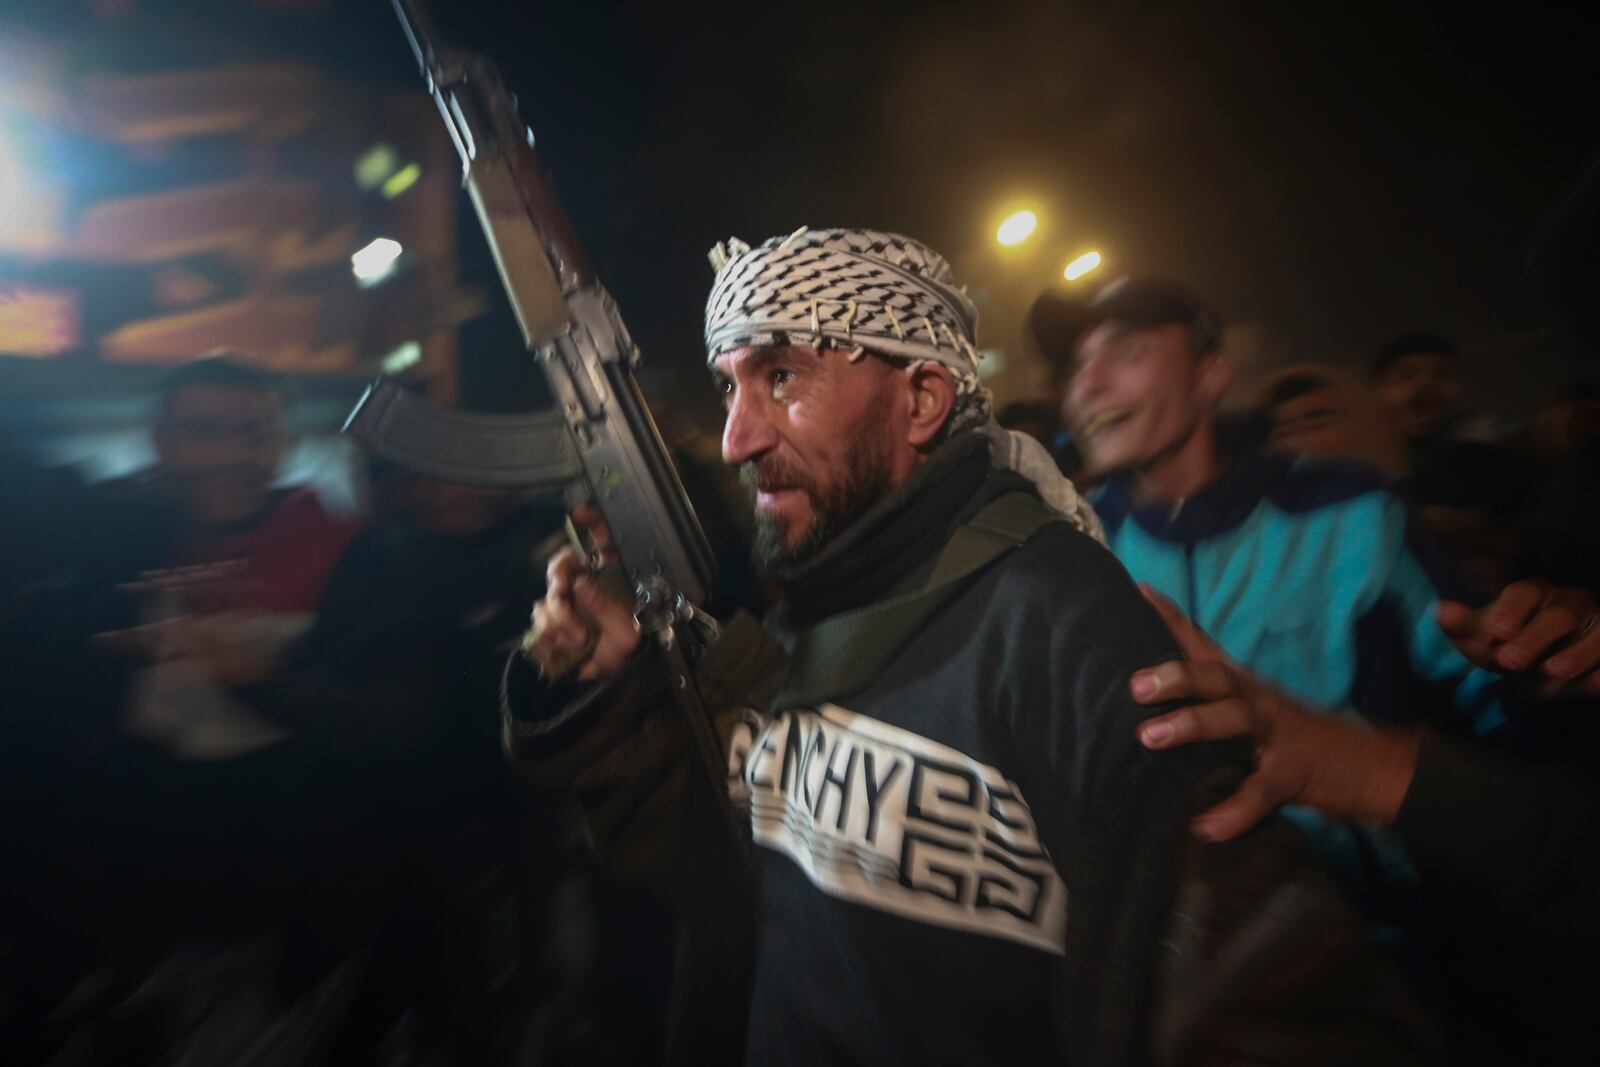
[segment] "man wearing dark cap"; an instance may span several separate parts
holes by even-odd
[[[1389,409],[1398,428],[1409,438],[1435,438],[1445,435],[1463,395],[1458,347],[1451,338],[1431,333],[1411,333],[1394,338],[1378,352],[1371,364],[1371,376],[1384,405]]]
[[[1126,278],[1104,288],[1088,306],[1048,297],[1031,318],[1042,349],[1061,362],[1065,413],[1091,470],[1111,476],[1095,502],[1111,548],[1136,579],[1166,595],[1238,661],[1319,709],[1351,709],[1378,720],[1403,721],[1415,715],[1417,688],[1431,687],[1458,731],[1478,733],[1502,721],[1496,677],[1475,667],[1454,648],[1434,616],[1441,598],[1464,596],[1410,539],[1405,505],[1374,474],[1325,460],[1291,461],[1251,450],[1231,455],[1218,440],[1218,407],[1234,375],[1222,348],[1222,320],[1205,302],[1179,284]],[[1409,865],[1398,847],[1365,829],[1331,823],[1308,811],[1289,809],[1349,892],[1371,907],[1390,888],[1410,881]]]

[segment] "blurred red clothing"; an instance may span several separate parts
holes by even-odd
[[[272,613],[315,613],[335,565],[361,526],[358,520],[332,517],[323,507],[316,493],[307,487],[286,490],[259,524],[224,542],[180,551],[171,563],[183,567],[238,561],[244,566],[245,587],[232,607]]]

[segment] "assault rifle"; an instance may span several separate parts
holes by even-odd
[[[658,640],[720,803],[727,804],[725,759],[693,682],[682,634],[686,626],[714,626],[699,610],[714,574],[713,555],[634,378],[640,356],[608,292],[596,279],[534,151],[532,135],[492,62],[480,55],[439,43],[421,0],[392,0],[462,164],[464,180],[526,343],[548,380],[556,406],[543,412],[509,416],[467,414],[417,400],[391,381],[381,379],[365,393],[344,429],[381,458],[446,481],[484,487],[565,490],[569,502],[598,505],[631,588],[642,632]]]

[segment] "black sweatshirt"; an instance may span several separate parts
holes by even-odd
[[[752,1064],[1150,1063],[1155,1013],[1197,775],[1219,761],[1214,745],[1154,754],[1136,744],[1135,725],[1152,712],[1131,701],[1127,682],[1133,670],[1179,657],[1171,637],[1110,552],[1066,523],[1052,523],[956,588],[862,686],[842,692],[825,675],[767,685],[783,671],[746,666],[727,635],[702,662],[703,686],[712,705],[744,704],[720,721],[731,748],[729,789],[749,816],[754,845],[754,938],[744,1062]],[[646,650],[628,673],[548,714],[515,698],[506,734],[511,751],[538,779],[574,783],[588,810],[598,846],[623,870],[686,859],[666,811],[695,777],[674,708],[663,718]],[[791,650],[809,627],[918,588],[954,530],[989,501],[1027,485],[991,467],[978,445],[955,443],[803,568],[780,575],[787,601],[766,623],[777,643]],[[1308,859],[1277,866],[1215,928],[1190,927],[1196,960],[1250,920],[1250,905],[1291,882],[1320,908],[1313,938],[1284,940],[1321,958],[1360,937],[1359,923],[1341,914],[1330,887],[1304,891],[1317,876]],[[1352,1008],[1324,991],[1313,1008],[1352,1033],[1362,1030]],[[1224,1047],[1217,1010],[1198,1040]],[[1259,990],[1252,1018],[1269,1018],[1272,995]],[[1228,894],[1209,891],[1192,902],[1197,915]],[[1262,872],[1260,863],[1211,864],[1218,878],[1233,868]],[[1296,847],[1292,833],[1258,838]],[[1205,989],[1218,1005],[1224,980]]]
[[[840,693],[827,684],[785,689],[767,709],[747,711],[732,744],[738,796],[751,806],[760,896],[748,1063],[1049,1062],[1060,1058],[1056,1022],[1068,916],[1077,890],[1112,873],[1081,866],[1090,855],[1107,864],[1096,839],[1138,810],[1142,832],[1171,839],[1180,833],[1186,813],[1173,803],[1151,811],[1145,783],[1154,758],[1136,746],[1133,727],[1145,713],[1127,695],[1131,671],[1178,656],[1170,637],[1109,552],[1065,523],[1055,523],[968,583],[863,690]],[[790,645],[811,621],[865,606],[900,586],[985,502],[1027,484],[989,470],[985,456],[968,452],[908,489],[904,503],[835,545],[803,572],[784,575],[787,598],[768,629]]]

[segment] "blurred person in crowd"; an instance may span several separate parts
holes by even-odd
[[[1295,460],[1257,451],[1229,454],[1218,441],[1217,410],[1234,377],[1222,347],[1222,320],[1201,298],[1174,282],[1124,278],[1106,286],[1091,302],[1061,310],[1055,333],[1040,342],[1065,367],[1067,413],[1091,468],[1110,476],[1095,502],[1113,550],[1134,577],[1173,599],[1236,659],[1315,707],[1352,708],[1377,720],[1408,721],[1422,708],[1438,709],[1459,733],[1487,732],[1505,718],[1498,679],[1474,667],[1452,647],[1432,615],[1442,596],[1470,596],[1412,536],[1404,503],[1369,469],[1313,456]],[[1312,811],[1290,811],[1355,898],[1382,914],[1413,880],[1402,849],[1362,828],[1331,823]]]
[[[1545,466],[1535,502],[1519,532],[1522,570],[1546,574],[1553,580],[1582,586],[1600,595],[1600,551],[1597,547],[1597,533],[1600,529],[1600,386],[1593,381],[1574,382],[1561,400],[1541,411],[1535,425],[1542,431],[1538,452]]]
[[[269,665],[284,645],[309,627],[334,566],[360,525],[356,520],[330,516],[312,488],[275,486],[288,439],[288,396],[280,380],[232,355],[218,354],[184,364],[165,378],[152,435],[157,460],[151,468],[107,485],[103,491],[158,549],[144,564],[145,574],[126,588],[145,595],[145,624],[105,636],[106,643],[151,661],[134,696],[126,729],[183,758],[221,758],[275,742],[281,735],[228,700],[205,672],[219,659],[218,648]]]
[[[1529,282],[1558,323],[1590,359],[1600,357],[1600,303],[1594,296],[1600,289],[1600,161],[1594,160],[1568,196],[1558,205],[1539,234],[1528,263]]]
[[[277,378],[229,354],[209,356],[179,367],[162,383],[160,408],[151,434],[157,456],[154,467],[108,488],[111,492],[140,496],[159,508],[171,544],[166,566],[181,567],[241,561],[243,588],[231,591],[254,607],[280,613],[313,611],[340,554],[359,526],[355,522],[330,516],[312,488],[275,486],[289,438],[287,390]]]
[[[1456,899],[1433,900],[1445,908],[1444,943],[1469,964],[1452,968],[1455,1019],[1452,1063],[1589,1063],[1600,1039],[1589,1008],[1600,987],[1600,923],[1591,904],[1600,892],[1600,763],[1596,746],[1538,759],[1422,729],[1376,724],[1307,707],[1235,663],[1163,596],[1146,591],[1178,639],[1186,658],[1137,673],[1130,683],[1136,700],[1147,706],[1186,705],[1138,726],[1140,741],[1152,750],[1239,737],[1256,752],[1256,770],[1230,797],[1195,818],[1194,832],[1206,840],[1232,840],[1281,804],[1307,805],[1337,819],[1387,826],[1404,842],[1424,874]],[[1592,593],[1517,582],[1485,609],[1446,606],[1439,620],[1462,654],[1488,669],[1504,670],[1507,663],[1533,662],[1544,687],[1591,698],[1600,696],[1600,615]]]
[[[1081,450],[1065,417],[1065,398],[1066,380],[1061,364],[1042,349],[1039,338],[1053,337],[1059,330],[1058,320],[1071,304],[1054,291],[1046,291],[1030,306],[1025,323],[1023,346],[1031,357],[1042,360],[1048,369],[1047,386],[1052,412],[1051,422],[1056,428],[1056,436],[1047,444],[1061,469],[1078,488],[1087,491],[1098,485],[1101,477],[1087,470]]]
[[[1515,526],[1532,501],[1537,474],[1530,463],[1506,447],[1484,441],[1463,440],[1458,434],[1464,390],[1459,349],[1453,339],[1434,333],[1410,333],[1395,338],[1378,351],[1370,365],[1370,377],[1396,429],[1405,436],[1410,464],[1404,491],[1431,533],[1467,567],[1485,590],[1501,587],[1513,574],[1516,554]]]
[[[231,656],[261,660],[263,672],[284,646],[310,626],[332,571],[360,523],[329,515],[312,488],[275,486],[288,439],[287,396],[279,380],[231,355],[212,355],[182,366],[166,378],[152,435],[157,458],[152,468],[106,487],[106,492],[141,508],[164,542],[164,555],[131,589],[146,594],[147,624],[106,637],[107,642],[152,660],[133,697],[126,729],[182,758],[218,759],[273,743],[283,735],[230,700],[208,674],[224,647]]]
[[[998,412],[996,420],[1001,427],[1023,433],[1041,442],[1055,460],[1062,473],[1081,489],[1094,483],[1088,480],[1083,468],[1082,458],[1075,445],[1070,432],[1061,420],[1059,405],[1053,402],[1019,401],[1007,405]]]
[[[119,644],[154,629],[191,629],[182,660],[220,691],[234,715],[249,715],[271,742],[168,750],[182,759],[150,764],[127,791],[141,815],[140,857],[157,889],[135,917],[150,927],[131,940],[140,950],[116,969],[142,988],[136,1004],[117,1007],[123,1031],[136,1023],[145,1045],[163,1055],[232,1063],[249,1051],[267,1062],[377,1063],[393,1057],[447,1056],[452,1063],[507,1062],[534,1049],[554,1062],[631,1063],[651,1057],[651,1016],[665,1011],[643,983],[597,987],[592,952],[632,935],[628,950],[651,956],[649,937],[665,937],[636,903],[598,900],[565,805],[524,790],[503,758],[496,719],[460,711],[495,701],[505,656],[524,627],[559,513],[535,499],[441,483],[376,461],[371,464],[374,516],[335,565],[310,628],[263,658],[247,633],[214,625],[215,615],[178,616],[120,636]],[[106,1028],[106,1005],[92,1001],[67,1013],[85,1031]],[[619,920],[615,931],[598,931],[599,918]]]
[[[206,909],[229,910],[244,879],[233,877],[271,792],[255,794],[238,758],[280,744],[288,733],[226,692],[216,665],[227,657],[262,675],[310,624],[334,565],[358,526],[327,514],[311,490],[273,487],[288,437],[285,390],[273,376],[223,355],[183,365],[164,379],[151,435],[157,458],[150,470],[88,490],[78,507],[57,522],[58,557],[25,596],[17,625],[23,648],[39,648],[7,674],[18,697],[8,709],[12,748],[47,750],[26,773],[34,818],[21,834],[27,856],[20,959],[35,977],[17,999],[12,1031],[24,1045],[53,1040],[46,1018],[60,1019],[59,1006],[72,1003],[104,1024],[116,1017],[130,1049],[155,1034],[132,1034],[146,1016],[129,1006],[104,1010],[140,987],[171,957],[177,931]],[[46,497],[32,513],[53,514]]]
[[[1411,441],[1431,442],[1447,438],[1454,426],[1465,391],[1460,375],[1460,353],[1454,341],[1439,334],[1413,333],[1394,338],[1378,352],[1370,366],[1371,377],[1397,428]]]
[[[1404,440],[1394,432],[1367,386],[1345,370],[1329,366],[1306,364],[1285,367],[1274,373],[1261,388],[1257,405],[1267,425],[1267,449],[1289,457],[1312,455],[1338,457],[1363,462],[1394,482],[1404,478],[1409,468]]]
[[[972,349],[975,312],[940,257],[912,239],[873,231],[803,229],[756,246],[725,246],[706,312],[707,360],[727,409],[722,456],[745,469],[755,501],[758,561],[785,589],[764,627],[746,616],[725,627],[697,668],[729,766],[697,767],[653,642],[642,640],[628,604],[609,598],[569,549],[555,556],[507,708],[507,745],[532,777],[576,788],[602,854],[618,868],[677,889],[692,922],[684,944],[711,982],[680,984],[681,1037],[730,1047],[679,1051],[683,1062],[826,1063],[842,1060],[1124,1063],[1334,1059],[1394,1062],[1426,1061],[1428,1046],[1399,981],[1290,827],[1279,824],[1224,857],[1178,849],[1200,766],[1124,765],[1125,747],[1102,745],[1101,727],[1129,717],[1126,674],[1165,646],[1118,564],[1098,541],[1094,519],[1037,442],[993,424]],[[712,807],[722,789],[730,792],[735,833],[755,846],[748,871],[718,849],[727,832]],[[1233,773],[1226,753],[1212,751],[1203,773]],[[574,515],[605,548],[598,514]]]
[[[449,484],[374,459],[369,463],[373,517],[335,568],[315,624],[264,673],[248,660],[221,655],[213,667],[239,700],[285,733],[288,740],[230,772],[253,781],[255,796],[272,798],[252,850],[266,859],[240,868],[258,877],[260,913],[281,916],[288,940],[285,967],[301,994],[354,959],[359,963],[348,1008],[329,1031],[334,1063],[380,1062],[385,1054],[448,1055],[463,1063],[505,1062],[535,1046],[555,1061],[624,1062],[650,1054],[649,1011],[636,1011],[634,1030],[602,1035],[597,1005],[603,995],[650,1007],[648,989],[596,990],[589,946],[615,934],[593,929],[594,893],[577,857],[578,837],[562,803],[524,790],[503,758],[495,717],[461,713],[497,701],[503,664],[541,591],[542,563],[561,527],[560,513],[543,498]],[[650,930],[627,909],[612,907],[640,935]]]
[[[1426,724],[1444,734],[1507,733],[1506,711],[1518,706],[1540,648],[1505,648],[1493,672],[1455,647],[1437,615],[1446,596],[1458,602],[1448,613],[1477,602],[1409,526],[1406,504],[1372,471],[1311,456],[1299,460],[1223,449],[1215,432],[1216,408],[1231,381],[1215,313],[1190,292],[1171,283],[1127,281],[1104,290],[1056,340],[1055,350],[1073,368],[1068,411],[1092,465],[1114,472],[1097,502],[1112,548],[1136,578],[1178,603],[1184,614],[1209,630],[1229,656],[1306,706],[1330,714],[1345,708],[1379,723]],[[1459,973],[1474,973],[1474,965],[1458,966],[1467,949],[1489,944],[1487,928],[1474,943],[1441,932],[1458,931],[1455,902],[1439,903],[1436,886],[1421,882],[1402,839],[1372,823],[1345,821],[1293,804],[1285,812],[1305,832],[1332,872],[1377,922],[1376,933],[1397,929],[1405,935],[1397,943],[1424,995],[1437,1001],[1459,1042]],[[1484,947],[1475,963],[1496,956]]]
[[[1552,467],[1561,465],[1575,458],[1600,439],[1600,383],[1586,379],[1571,383],[1557,398],[1541,407],[1531,421],[1529,429],[1532,439],[1528,449],[1542,464]]]
[[[996,421],[1004,428],[1024,433],[1038,440],[1048,448],[1054,448],[1063,429],[1057,408],[1047,402],[1017,401],[1006,405],[996,414]]]
[[[0,974],[0,1063],[35,1063],[68,1035],[50,1016],[87,974],[102,966],[139,893],[125,882],[109,851],[118,835],[106,828],[120,813],[117,783],[104,772],[121,736],[116,722],[128,679],[125,665],[90,642],[90,634],[134,621],[132,598],[114,591],[117,583],[135,574],[151,556],[135,530],[121,530],[115,513],[73,471],[43,467],[8,441],[0,449],[0,486],[9,507],[0,531],[0,761],[0,854],[5,855],[5,874],[0,879],[0,940],[6,947]]]
[[[0,437],[0,498],[11,504],[4,523],[0,525],[0,625],[23,614],[26,598],[37,593],[40,581],[49,581],[52,573],[76,563],[86,554],[84,543],[97,515],[91,491],[74,470],[45,468],[7,435]]]

